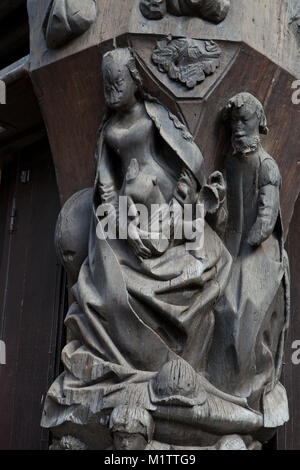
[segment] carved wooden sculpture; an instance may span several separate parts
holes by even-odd
[[[128,48],[109,51],[103,58],[104,91],[108,112],[100,133],[96,156],[97,164],[88,255],[82,266],[73,292],[76,300],[71,307],[66,322],[71,338],[62,355],[66,370],[51,387],[45,406],[43,425],[52,427],[74,419],[87,427],[90,419],[128,401],[135,414],[139,408],[142,417],[152,412],[157,435],[164,446],[165,427],[168,426],[168,444],[192,447],[204,432],[210,436],[202,439],[202,448],[213,442],[218,447],[220,437],[241,433],[249,436],[243,444],[251,446],[256,433],[266,427],[276,427],[287,419],[285,392],[278,382],[282,359],[280,354],[285,325],[283,292],[280,286],[285,272],[280,233],[274,247],[264,246],[261,257],[255,247],[266,241],[273,233],[279,214],[279,195],[280,177],[276,164],[259,146],[259,130],[266,131],[266,119],[261,105],[252,95],[242,94],[232,100],[228,106],[232,122],[234,151],[242,157],[234,156],[234,165],[247,163],[243,174],[238,166],[227,173],[229,221],[225,239],[235,261],[235,249],[240,253],[240,235],[245,232],[244,227],[233,228],[230,221],[253,227],[245,233],[246,270],[250,278],[258,266],[262,277],[256,280],[259,286],[271,271],[270,287],[262,286],[262,297],[258,297],[258,286],[247,282],[245,295],[253,296],[252,286],[258,300],[253,309],[262,308],[261,326],[251,336],[253,317],[246,301],[245,324],[236,343],[244,345],[248,341],[250,350],[237,351],[237,361],[245,355],[246,364],[241,366],[240,381],[243,386],[249,381],[250,393],[242,393],[234,386],[239,377],[232,363],[226,371],[231,386],[225,386],[224,371],[218,376],[218,366],[213,363],[211,375],[217,386],[205,379],[208,357],[214,336],[215,311],[228,318],[223,298],[245,302],[236,285],[235,263],[231,272],[232,258],[219,237],[205,221],[204,228],[204,248],[200,256],[188,251],[184,240],[170,240],[160,252],[141,235],[148,227],[135,227],[134,235],[128,229],[128,240],[121,237],[124,222],[119,196],[129,197],[132,205],[143,205],[150,210],[153,204],[175,205],[194,204],[205,195],[214,195],[216,203],[214,212],[222,209],[225,201],[222,185],[213,183],[215,175],[207,183],[202,155],[184,125],[145,91],[133,56]],[[114,241],[105,238],[97,209],[104,204],[115,210],[118,235]],[[65,268],[71,270],[66,254],[73,250],[75,263],[86,242],[78,238],[78,247],[69,248],[69,229],[65,234],[60,223],[58,234]],[[241,183],[246,185],[245,193],[250,199],[249,210],[242,193],[241,205],[242,215],[231,211],[230,202],[237,203],[236,189],[240,195]],[[85,205],[88,193],[83,192],[64,209],[64,218],[71,219],[67,212]],[[249,363],[252,347],[256,367],[266,367],[266,374],[258,384],[252,374],[253,364]],[[135,431],[138,437],[129,439],[133,448],[143,448],[142,432]],[[231,320],[220,332],[229,338],[236,329]],[[270,268],[266,267],[266,249],[276,258]],[[266,359],[265,349],[259,362],[257,348],[270,348],[270,361]],[[271,405],[279,396],[281,400],[275,417]],[[258,201],[254,204],[246,184],[251,184]],[[188,430],[186,437],[177,438],[182,425]],[[126,431],[127,421],[132,414],[125,413],[121,420]],[[224,356],[221,350],[215,361],[220,364]],[[267,333],[266,344],[260,344]],[[227,292],[233,284],[233,294]],[[221,338],[220,345],[225,346],[225,340]],[[264,408],[259,407],[263,396]],[[249,168],[256,172],[252,178]]]
[[[185,38],[175,39],[170,38],[158,42],[156,48],[153,52],[152,59],[157,66],[160,72],[167,74],[169,78],[182,84],[189,88],[193,88],[198,84],[204,81],[207,76],[213,74],[220,65],[220,61],[221,51],[217,44],[212,41],[198,41]]]
[[[64,371],[48,390],[41,426],[52,430],[56,439],[54,448],[83,448],[136,450],[217,449],[258,449],[289,419],[286,392],[280,381],[285,337],[289,321],[289,273],[280,206],[281,175],[290,181],[288,192],[282,188],[283,221],[287,229],[294,209],[289,201],[298,198],[300,177],[294,167],[298,159],[295,132],[289,132],[289,155],[286,159],[286,141],[276,138],[282,122],[290,129],[297,122],[291,104],[286,108],[283,94],[293,77],[247,44],[238,43],[227,24],[240,7],[232,0],[230,14],[220,28],[214,24],[226,18],[230,1],[148,0],[126,1],[133,18],[123,36],[112,27],[120,20],[117,9],[112,3],[109,29],[99,13],[96,19],[97,40],[92,27],[87,34],[88,47],[74,40],[74,54],[70,59],[66,47],[50,53],[53,63],[46,62],[35,73],[37,90],[45,83],[40,101],[47,120],[63,205],[56,231],[56,249],[72,286],[73,301],[66,318],[69,340],[62,353]],[[204,244],[188,249],[188,236],[176,237],[179,228],[196,227],[199,206],[203,208]],[[139,211],[159,205],[165,209],[144,222]],[[64,77],[55,93],[49,84],[61,66]],[[181,215],[185,204],[193,208],[188,221]],[[61,120],[67,128],[63,142],[58,137]],[[115,238],[107,237],[105,230],[115,223]],[[91,157],[101,117],[94,165]],[[80,85],[76,86],[68,78],[77,72]],[[261,141],[261,134],[267,134],[270,116],[270,134]],[[59,112],[60,120],[53,111],[53,100]],[[161,216],[155,230],[151,224]],[[163,21],[146,21],[143,16]]]
[[[44,30],[46,42],[49,48],[56,48],[65,44],[73,38],[82,34],[87,31],[96,18],[96,0],[51,0],[49,8],[44,23]]]
[[[263,148],[260,142],[260,134],[268,134],[267,122],[263,107],[255,97],[248,93],[240,93],[230,100],[224,112],[224,119],[230,123],[232,138],[232,152],[226,160],[225,177],[227,184],[227,197],[228,219],[225,235],[225,242],[233,258],[233,269],[223,298],[217,307],[216,332],[211,352],[210,378],[223,389],[236,395],[246,397],[249,404],[257,410],[263,402],[265,426],[275,427],[287,420],[289,415],[285,390],[279,381],[281,374],[285,336],[289,323],[289,265],[287,255],[283,247],[283,234],[280,207],[281,176],[276,162]]]

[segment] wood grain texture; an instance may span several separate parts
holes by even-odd
[[[64,48],[57,51],[48,51],[41,27],[51,0],[27,0],[31,33],[31,68],[35,69],[93,46],[127,32],[147,34],[167,34],[205,39],[245,42],[295,75],[300,76],[299,50],[296,37],[291,30],[289,23],[290,17],[290,0],[251,0],[232,0],[230,10],[226,19],[217,26],[213,24],[198,18],[180,18],[169,15],[159,21],[152,21],[146,20],[139,10],[139,0],[122,0],[122,8],[120,8],[120,0],[97,0],[98,16],[96,21],[87,33],[71,42]]]

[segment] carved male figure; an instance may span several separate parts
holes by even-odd
[[[215,23],[218,23],[224,20],[228,13],[230,6],[230,0],[141,0],[140,7],[142,14],[149,19],[161,19],[167,11],[172,14],[178,16],[186,16],[199,17]]]
[[[227,183],[227,199],[228,219],[225,237],[225,241],[234,261],[231,277],[222,300],[216,309],[216,328],[214,342],[211,351],[210,373],[214,383],[222,389],[239,396],[247,398],[250,405],[259,410],[262,397],[264,409],[268,409],[266,397],[272,397],[274,390],[281,390],[277,406],[282,410],[282,421],[288,416],[285,392],[279,382],[281,372],[284,337],[288,325],[289,307],[289,288],[287,255],[283,247],[283,240],[280,210],[280,198],[281,176],[276,162],[262,147],[260,135],[268,132],[266,116],[262,104],[250,93],[241,93],[230,99],[224,111],[224,118],[230,124],[232,151],[227,158],[224,175]]]

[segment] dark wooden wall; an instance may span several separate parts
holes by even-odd
[[[48,434],[40,428],[40,422],[44,395],[57,372],[55,369],[59,331],[62,322],[60,305],[63,301],[61,289],[61,268],[57,265],[53,240],[56,221],[60,205],[54,169],[48,146],[44,144],[36,144],[16,154],[11,162],[2,169],[0,193],[0,338],[5,341],[7,350],[7,364],[0,366],[0,414],[1,418],[0,435],[0,449],[39,449],[48,447]]]
[[[33,89],[29,72],[29,26],[25,0],[0,0],[0,79],[6,81],[6,105],[0,105],[0,172],[1,176],[0,191],[0,339],[6,343],[6,365],[0,365],[0,449],[14,450],[19,449],[48,449],[49,433],[39,427],[45,394],[59,371],[63,332],[63,320],[66,298],[65,293],[66,279],[61,267],[57,263],[54,247],[54,230],[60,206],[54,166],[39,105]]]
[[[300,317],[299,313],[300,295],[300,197],[296,204],[287,241],[287,249],[289,254],[291,273],[291,322],[288,336],[286,344],[285,357],[285,365],[283,371],[283,381],[286,387],[288,395],[290,411],[290,421],[278,432],[278,450],[300,450],[300,409],[299,404],[300,382],[300,364],[297,365],[292,363],[292,356],[295,351],[292,347],[293,342],[300,339]]]

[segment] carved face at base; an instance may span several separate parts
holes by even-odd
[[[260,122],[257,116],[256,111],[247,106],[242,107],[233,109],[231,116],[232,140],[232,145],[235,153],[248,154],[256,151],[260,141],[259,128]]]
[[[128,67],[128,64],[131,58],[127,49],[116,50],[109,53],[104,56],[103,63],[104,93],[107,106],[113,110],[126,110],[131,108],[136,101],[135,97],[137,89],[137,85],[133,79]]]
[[[113,433],[114,450],[143,450],[147,447],[147,442],[144,436],[140,434],[136,433],[131,433],[118,431]]]

